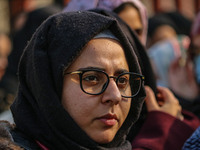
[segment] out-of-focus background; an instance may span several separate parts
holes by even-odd
[[[0,0],[0,31],[5,31],[8,33],[12,32],[15,28],[18,28],[24,23],[22,22],[26,20],[23,20],[23,13],[25,12],[30,12],[34,10],[35,9],[51,5],[52,4],[54,4],[58,6],[59,7],[63,7],[67,4],[69,0]]]
[[[39,7],[43,7],[48,5],[54,3],[61,7],[64,7],[71,0],[0,0],[0,31],[2,30],[8,32],[8,33],[12,31],[14,27],[19,26],[24,21],[19,19],[17,23],[15,22],[21,13],[25,11],[26,12],[31,11]],[[141,0],[147,8],[148,12],[148,15],[151,16],[155,14],[155,13],[162,12],[178,11],[188,18],[192,20],[195,16],[200,7],[200,0]]]

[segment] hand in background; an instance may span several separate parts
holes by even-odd
[[[153,111],[159,111],[164,112],[177,118],[178,119],[182,120],[184,119],[182,113],[181,114],[182,108],[179,104],[179,102],[175,97],[171,91],[167,88],[161,87],[157,87],[158,92],[157,96],[157,100],[152,90],[149,86],[145,86],[146,93],[147,95],[145,99],[146,104],[148,112]]]
[[[189,100],[193,100],[194,99],[198,96],[199,92],[199,89],[195,79],[192,62],[187,61],[185,65],[181,65],[180,63],[180,59],[178,59],[173,62],[172,63],[169,70],[169,80],[170,86],[169,88],[175,93],[179,96]]]

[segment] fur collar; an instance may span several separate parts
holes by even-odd
[[[22,150],[24,149],[15,144],[11,134],[10,131],[14,129],[15,126],[12,124],[11,124],[7,121],[0,121],[0,149],[11,149],[18,150]]]

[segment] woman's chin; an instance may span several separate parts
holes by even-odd
[[[115,135],[114,136],[112,132],[112,134],[107,134],[109,133],[105,134],[106,133],[102,134],[102,132],[100,135],[96,134],[97,135],[94,134],[91,138],[96,142],[100,144],[105,144],[109,143],[113,140]]]

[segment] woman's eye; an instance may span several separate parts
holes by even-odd
[[[121,77],[120,79],[119,77],[118,84],[121,88],[122,87],[126,86],[128,82],[128,79],[124,77]]]
[[[83,77],[82,81],[83,80],[85,84],[88,84],[95,85],[99,83],[99,78],[97,76],[93,75],[90,75]]]
[[[84,76],[83,80],[88,81],[98,81],[97,77],[95,76],[90,76],[92,75],[85,77]]]

